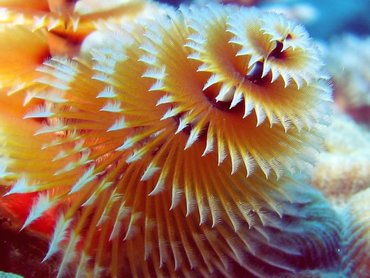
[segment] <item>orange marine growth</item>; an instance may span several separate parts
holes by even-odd
[[[52,52],[59,52],[58,55],[69,55],[78,51],[78,47],[85,37],[95,30],[103,28],[112,23],[121,23],[138,19],[152,17],[160,13],[160,5],[154,2],[142,0],[124,0],[120,1],[114,0],[99,1],[93,0],[82,0],[78,1],[60,0],[34,0],[30,1],[8,0],[0,0],[0,23],[4,25],[13,26],[22,26],[32,31],[41,30],[47,31],[48,38],[52,47]],[[69,48],[66,53],[61,53],[60,48],[64,49]]]
[[[133,24],[124,29],[117,24],[104,31],[111,38],[106,43],[84,46],[82,56],[71,59],[54,56],[38,67],[35,85],[42,89],[32,97],[43,102],[29,105],[26,114],[10,123],[6,114],[0,118],[0,140],[5,143],[0,150],[0,177],[9,188],[6,195],[39,192],[24,224],[24,228],[53,208],[57,211],[56,223],[45,260],[63,250],[58,276],[62,276],[67,269],[77,275],[88,274],[113,277],[192,276],[210,277],[216,274],[230,275],[230,269],[264,277],[264,271],[295,272],[302,265],[296,260],[302,260],[312,267],[311,255],[326,256],[319,248],[330,244],[330,231],[323,234],[318,223],[331,223],[330,209],[319,209],[323,214],[311,213],[316,204],[324,201],[304,185],[298,185],[296,171],[306,171],[313,162],[330,92],[317,51],[302,28],[278,15],[242,8],[213,5],[206,8],[183,9],[178,12],[170,10],[160,20]],[[298,235],[293,223],[299,223],[313,240],[309,245],[306,237]],[[16,128],[21,121],[24,128]]]

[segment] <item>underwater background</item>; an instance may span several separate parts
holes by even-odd
[[[205,260],[204,272],[197,273],[189,266],[189,272],[177,272],[177,267],[172,273],[168,264],[164,273],[148,267],[148,272],[134,273],[129,270],[122,271],[118,277],[211,277],[334,277],[363,278],[370,277],[370,15],[370,0],[347,1],[343,0],[314,0],[310,1],[288,0],[242,0],[208,1],[204,0],[170,1],[157,1],[174,7],[194,5],[204,6],[210,3],[218,3],[248,7],[257,7],[265,11],[271,11],[283,14],[295,23],[304,26],[321,55],[325,69],[328,73],[328,83],[332,91],[333,100],[325,109],[330,112],[325,131],[321,135],[320,152],[310,174],[304,173],[304,184],[300,191],[289,184],[282,188],[297,199],[291,202],[277,195],[271,194],[284,208],[281,218],[272,216],[273,220],[265,231],[252,232],[248,227],[243,233],[255,240],[256,253],[252,252],[253,247],[244,255],[247,267],[240,267],[243,263],[238,262],[231,267],[235,272],[221,271],[214,265],[215,270],[207,272],[210,263]],[[56,217],[51,210],[36,228],[20,230],[26,217],[26,209],[19,209],[24,204],[35,205],[35,195],[30,199],[16,191],[14,195],[5,196],[13,184],[8,178],[1,159],[6,153],[0,151],[0,186],[0,194],[4,196],[0,201],[0,277],[78,277],[74,269],[71,273],[68,266],[62,273],[58,271],[62,258],[53,254],[44,262],[40,264],[48,253],[50,234],[52,219]],[[113,277],[107,272],[102,271],[85,274],[79,277]],[[222,252],[228,248],[223,247],[213,250],[220,262],[224,263]],[[211,242],[218,242],[213,237],[211,229],[205,237]],[[0,96],[0,115],[7,104]],[[0,1],[0,8],[7,5],[13,1]],[[216,230],[227,235],[233,233],[226,229]],[[225,261],[232,260],[237,256],[227,254]],[[79,38],[73,41],[73,47],[82,43]],[[275,213],[274,209],[269,208],[266,215]],[[81,259],[76,256],[69,259],[73,262]],[[265,237],[272,240],[268,244],[261,238]],[[0,148],[5,148],[7,144],[0,142]],[[186,230],[192,224],[187,224],[182,228]],[[72,56],[77,52],[71,47]],[[16,4],[16,11],[22,4]],[[3,19],[0,11],[0,25]],[[6,40],[0,33],[0,40]],[[0,140],[5,137],[0,132]],[[299,235],[306,234],[309,239]],[[129,257],[127,264],[132,261]]]
[[[299,13],[300,9],[303,22],[302,22],[309,32],[311,36],[317,39],[328,39],[350,33],[361,36],[369,35],[370,31],[370,20],[368,14],[370,2],[366,0],[350,1],[343,1],[327,0],[323,1],[317,0],[306,1],[294,0],[267,0],[255,1],[251,0],[249,1],[224,1],[228,3],[241,3],[248,6],[255,6],[265,8],[274,8],[282,10],[295,10]],[[177,6],[183,4],[189,4],[193,1],[162,1],[162,2]],[[200,1],[202,3],[211,2],[213,1]]]

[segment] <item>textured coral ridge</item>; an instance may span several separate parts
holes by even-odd
[[[345,213],[345,232],[343,238],[345,239],[343,243],[344,256],[342,262],[344,272],[350,277],[366,277],[370,270],[370,225],[369,221],[370,215],[370,188],[362,191],[352,197],[348,203]]]
[[[111,31],[111,40],[103,46],[91,47],[89,54],[72,60],[56,57],[47,60],[38,70],[39,75],[34,85],[40,88],[33,96],[38,104],[28,106],[29,110],[23,119],[15,115],[1,115],[0,139],[4,143],[1,149],[0,176],[4,185],[12,185],[6,195],[39,192],[22,227],[26,227],[54,208],[58,213],[46,260],[63,249],[59,276],[66,274],[120,277],[167,276],[209,277],[217,274],[228,276],[238,272],[264,277],[270,274],[293,273],[302,269],[328,266],[335,256],[337,224],[333,213],[319,193],[305,186],[294,172],[307,170],[313,161],[326,105],[330,97],[330,91],[315,48],[304,30],[278,15],[233,7],[213,5],[206,8],[184,9],[180,12],[168,11],[168,15],[154,23],[142,23],[123,30],[118,26]]]
[[[352,195],[366,189],[370,186],[370,132],[365,128],[355,123],[354,120],[336,110],[333,118],[334,118],[327,130],[323,144],[324,148],[320,155],[313,171],[311,183],[315,186],[336,205],[342,206],[346,204]]]

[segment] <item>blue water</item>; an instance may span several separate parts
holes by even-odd
[[[359,35],[366,35],[370,34],[370,1],[368,0],[317,0],[306,1],[298,0],[264,0],[260,1],[255,1],[257,6],[261,7],[268,5],[283,5],[287,7],[299,4],[311,5],[317,12],[317,16],[315,20],[304,24],[307,29],[310,33],[312,37],[320,39],[329,39],[333,37],[339,36],[345,33],[351,33]],[[176,6],[183,4],[188,4],[196,1],[186,0],[163,0],[159,2],[164,2]]]
[[[369,15],[370,9],[370,0],[357,0],[353,1],[337,0],[313,0],[311,1],[278,1],[281,2],[298,2],[311,4],[318,12],[318,18],[311,23],[305,25],[312,36],[323,39],[330,38],[334,36],[338,36],[344,33],[352,33],[362,35],[370,34],[370,19]]]

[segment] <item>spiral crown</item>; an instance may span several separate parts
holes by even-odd
[[[211,5],[205,8],[181,9],[180,13],[169,10],[166,16],[155,22],[141,23],[127,27],[111,25],[113,31],[101,30],[89,36],[109,35],[110,41],[99,45],[88,39],[80,57],[72,60],[54,56],[38,68],[39,76],[35,83],[38,88],[30,97],[43,102],[24,116],[28,127],[16,132],[11,124],[4,124],[2,133],[28,149],[22,153],[12,144],[1,155],[12,161],[0,169],[0,177],[15,181],[8,193],[40,192],[23,227],[28,226],[55,206],[61,212],[45,260],[54,255],[64,243],[65,249],[59,272],[60,276],[78,253],[76,272],[89,270],[98,275],[106,268],[112,276],[125,272],[124,265],[129,265],[131,275],[169,274],[175,277],[179,271],[186,276],[194,269],[206,276],[216,271],[226,274],[231,260],[258,276],[250,255],[275,268],[294,271],[281,257],[303,255],[292,246],[271,258],[255,254],[252,237],[260,244],[275,248],[260,239],[265,236],[264,227],[283,230],[279,218],[287,214],[300,220],[300,216],[293,207],[281,207],[287,200],[305,205],[307,201],[295,201],[296,194],[285,188],[295,179],[292,174],[297,170],[306,171],[314,159],[320,126],[325,120],[326,103],[330,100],[330,90],[316,49],[303,29],[279,15],[228,6]],[[112,249],[109,257],[104,254],[106,249]]]

